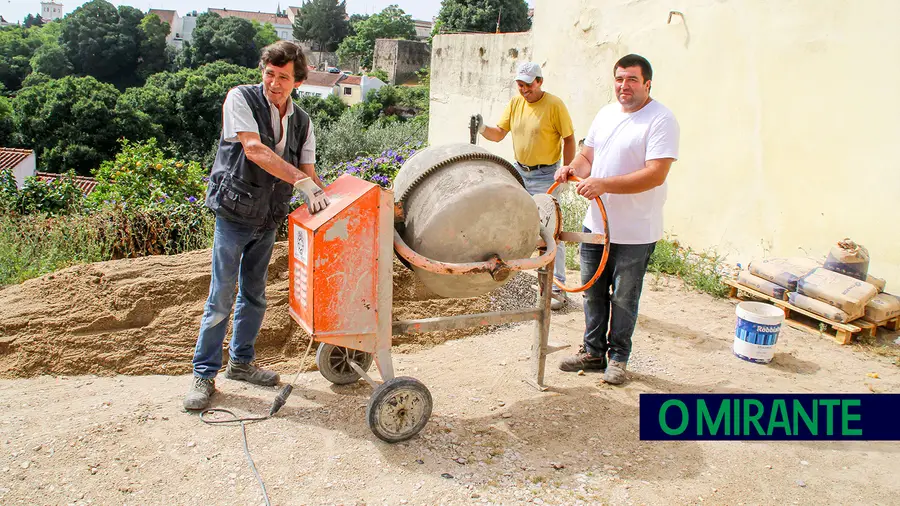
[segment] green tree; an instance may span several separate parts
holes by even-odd
[[[47,82],[53,79],[48,75],[42,72],[34,71],[27,76],[22,82],[22,87],[23,89],[28,87],[42,84]]]
[[[313,120],[315,131],[318,131],[329,128],[347,109],[347,105],[336,95],[329,95],[325,100],[317,95],[305,95],[296,100],[297,105],[306,112]]]
[[[156,14],[150,14],[142,18],[139,25],[139,55],[140,61],[137,66],[137,73],[141,81],[145,81],[150,75],[165,70],[168,62],[166,37],[170,34],[170,26],[166,23],[162,22]]]
[[[266,39],[266,33],[258,37],[258,31],[251,22],[241,18],[231,16],[223,18],[214,13],[207,12],[198,16],[197,25],[192,34],[192,46],[191,63],[195,66],[222,60],[229,63],[247,67],[257,67],[262,46],[257,45]],[[266,30],[265,25],[259,25],[262,30]]]
[[[134,121],[130,118],[118,118],[114,112],[119,93],[111,84],[102,83],[92,77],[80,77],[68,76],[61,79],[51,80],[22,89],[13,100],[13,121],[22,143],[35,149],[39,160],[51,171],[60,172],[72,169],[83,175],[89,174],[91,169],[112,156],[116,149],[116,139],[125,131],[123,120]]]
[[[63,77],[72,73],[73,67],[67,58],[65,50],[59,44],[46,44],[38,48],[31,59],[30,64],[33,73],[42,73],[47,75],[51,78],[56,79]]]
[[[531,21],[528,16],[528,5],[525,0],[443,0],[434,29],[446,32],[486,32],[493,33],[497,31],[497,22],[499,17],[499,32],[515,32],[528,31],[531,27]]]
[[[341,62],[348,64],[357,60],[362,68],[372,69],[374,55],[375,40],[379,38],[396,39],[415,39],[415,27],[412,18],[396,5],[390,5],[378,13],[356,23],[353,27],[355,34],[344,39],[336,51]]]
[[[367,14],[360,14],[356,13],[349,16],[348,24],[349,22],[349,28],[348,35],[356,35],[355,25],[362,21],[366,20],[371,16]]]
[[[34,26],[41,27],[44,23],[42,18],[39,14],[35,15],[29,14],[24,18],[23,25],[26,29]]]
[[[258,20],[253,20],[252,23],[253,27],[256,32],[254,39],[256,46],[261,53],[262,48],[274,43],[279,40],[277,33],[273,25],[270,23],[261,24]]]
[[[60,39],[68,59],[73,65],[75,73],[82,75],[89,75],[105,82],[112,82],[122,86],[134,83],[139,51],[139,25],[143,14],[133,7],[121,6],[118,10],[110,3],[104,0],[93,0],[79,7],[65,18]]]
[[[293,34],[295,39],[305,41],[313,41],[313,50],[324,51],[334,51],[348,34],[350,25],[346,19],[346,10],[345,1],[336,2],[332,0],[310,0],[301,7],[293,25]]]
[[[42,27],[25,28],[20,26],[11,26],[0,29],[0,82],[10,91],[18,90],[26,76],[31,72],[30,61],[35,51],[44,43],[38,35]]]
[[[221,129],[222,105],[228,91],[234,86],[259,82],[261,73],[257,70],[218,61],[193,69],[184,69],[177,72],[161,72],[150,77],[143,87],[127,89],[121,96],[117,104],[118,117],[126,117],[129,113],[134,114],[138,125],[145,125],[147,132],[145,138],[156,137],[161,145],[184,157],[198,160],[204,157],[219,137]]]
[[[12,138],[14,129],[13,118],[12,116],[13,112],[12,105],[10,99],[4,96],[0,95],[0,146],[8,146],[14,143]]]

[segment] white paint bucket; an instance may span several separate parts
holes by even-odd
[[[733,353],[741,359],[756,363],[766,364],[772,361],[776,342],[784,319],[784,314],[782,310],[772,305],[759,302],[742,302],[735,308],[737,319],[733,349]]]

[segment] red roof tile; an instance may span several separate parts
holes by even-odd
[[[315,86],[332,87],[336,85],[341,79],[345,77],[342,73],[330,73],[326,72],[310,71],[304,84]]]
[[[98,183],[96,179],[89,177],[76,176],[74,182],[76,187],[80,189],[85,194],[89,194],[94,190]],[[41,181],[50,182],[61,178],[65,176],[64,174],[41,172],[37,172],[36,176]]]
[[[33,153],[33,150],[27,149],[20,149],[0,147],[0,169],[12,169]]]
[[[156,9],[149,9],[148,14],[154,14],[158,16],[160,20],[166,23],[171,27],[173,23],[176,11],[172,10]]]
[[[361,83],[361,76],[354,76],[350,75],[352,76],[347,76],[342,82],[341,80],[341,84],[346,85],[360,85]]]
[[[291,24],[290,19],[286,16],[277,17],[274,13],[255,12],[225,9],[208,8],[208,11],[217,14],[222,17],[226,17],[230,16],[243,18],[251,21],[255,20],[261,23],[282,24]]]

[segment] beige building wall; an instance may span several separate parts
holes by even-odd
[[[900,172],[892,154],[900,136],[900,97],[891,84],[900,78],[900,41],[892,25],[900,14],[900,3],[892,0],[753,0],[684,0],[674,3],[657,0],[634,1],[540,0],[536,3],[530,55],[543,66],[547,89],[563,97],[572,115],[578,140],[584,136],[597,109],[613,100],[612,66],[620,56],[635,52],[648,58],[654,67],[653,96],[673,110],[681,126],[681,157],[670,172],[665,230],[689,247],[715,250],[736,264],[767,256],[824,256],[836,241],[847,236],[868,247],[871,257],[870,273],[888,280],[887,292],[900,293],[900,237],[896,231],[900,208]],[[438,36],[435,44],[449,54],[467,56],[464,62],[433,55],[431,143],[467,140],[465,126],[469,114],[480,110],[493,124],[514,88],[505,79],[513,73],[503,59],[484,64],[471,57],[473,46],[485,46],[491,59],[501,51],[503,36]],[[509,147],[483,145],[509,156]]]
[[[351,106],[356,104],[362,102],[362,88],[358,85],[339,84],[338,86],[340,89],[340,98],[346,105]]]
[[[487,124],[495,125],[509,100],[517,92],[513,83],[517,63],[531,59],[531,32],[493,35],[440,35],[433,38],[431,70],[429,143],[433,145],[469,141],[469,116],[478,113],[482,114]],[[510,159],[513,155],[511,139],[508,135],[502,143],[493,143],[479,137],[478,144]]]

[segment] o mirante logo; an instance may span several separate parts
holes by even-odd
[[[640,394],[640,439],[646,440],[900,440],[900,425],[896,421],[900,415],[900,395],[845,394]]]

